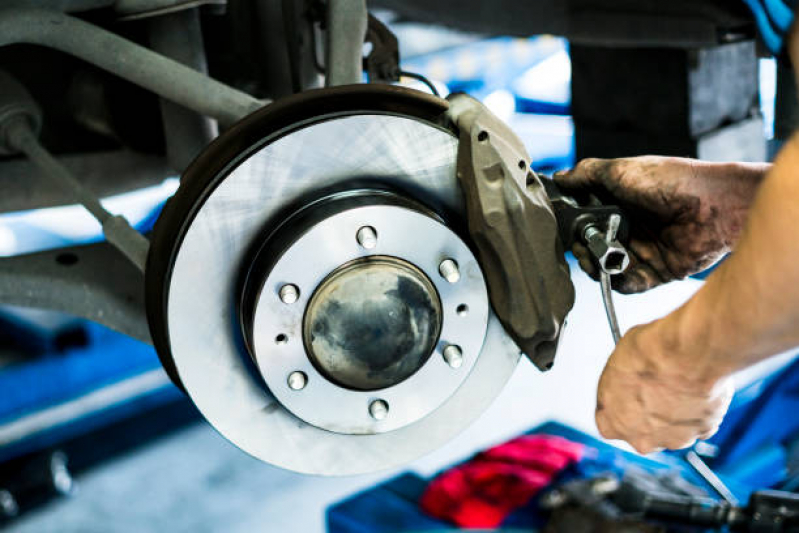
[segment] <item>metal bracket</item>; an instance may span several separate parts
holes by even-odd
[[[22,255],[0,258],[0,292],[3,304],[39,308],[63,312],[97,322],[114,330],[150,344],[150,336],[144,310],[144,275],[117,250],[106,242],[87,245],[69,247]]]
[[[397,38],[388,27],[370,13],[368,19],[368,27],[365,41],[372,44],[372,49],[366,58],[364,64],[369,77],[369,83],[379,82],[392,83],[400,80],[400,63],[399,46]]]
[[[366,35],[368,14],[365,0],[328,0],[327,10],[326,73],[326,87],[341,85],[361,83],[363,67],[363,52],[364,40]]]

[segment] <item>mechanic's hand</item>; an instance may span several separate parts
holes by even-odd
[[[651,156],[610,160],[584,159],[574,169],[554,174],[554,179],[567,193],[592,192],[606,202],[614,202],[624,209],[630,219],[631,239],[629,246],[630,266],[625,273],[612,278],[613,288],[624,293],[642,292],[658,285],[702,271],[713,264],[729,251],[737,239],[745,220],[747,211],[766,168],[742,164],[711,164],[689,159]],[[598,276],[597,268],[585,246],[578,244],[573,249],[582,269],[594,278]]]
[[[608,361],[600,379],[597,397],[596,422],[600,432],[605,438],[627,440],[639,453],[649,453],[663,448],[678,449],[690,446],[698,439],[707,439],[716,432],[729,406],[734,390],[729,377],[696,379],[692,377],[689,364],[670,355],[667,350],[659,349],[664,343],[658,341],[658,330],[663,324],[658,321],[631,329],[621,340]]]

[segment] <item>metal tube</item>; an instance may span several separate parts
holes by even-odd
[[[618,344],[621,337],[620,327],[618,321],[614,303],[612,296],[610,274],[603,270],[600,270],[600,279],[601,291],[606,314],[613,338],[614,344]]]
[[[34,44],[49,47],[77,57],[149,90],[165,98],[202,114],[215,118],[225,125],[232,124],[267,103],[217,81],[181,64],[91,24],[58,12],[36,9],[1,9],[0,14],[0,46],[22,43]]]
[[[116,0],[21,0],[2,0],[3,8],[28,8],[35,7],[41,9],[51,9],[66,12],[79,12],[108,7],[114,5]]]
[[[326,86],[331,86],[360,83],[363,78],[363,49],[368,17],[365,0],[329,0],[327,10],[326,73]]]
[[[101,225],[104,234],[110,243],[127,257],[140,271],[144,272],[149,248],[149,241],[131,226],[124,217],[112,214],[103,207],[99,200],[92,194],[62,165],[40,144],[27,121],[19,120],[8,128],[8,144],[26,155],[34,165],[38,167],[43,174],[51,178],[60,186],[70,191],[78,202],[94,216]]]
[[[154,16],[159,16],[184,10],[191,9],[207,4],[225,5],[227,0],[116,0],[114,7],[117,12],[124,16],[124,20],[132,20]]]
[[[79,181],[42,147],[26,123],[20,120],[8,128],[8,144],[26,155],[33,164],[45,175],[55,179],[58,183],[71,191],[77,201],[86,209],[102,224],[113,215],[104,208],[98,199],[88,192]]]
[[[217,135],[217,126],[214,120],[162,98],[160,103],[166,146],[167,159],[174,170],[182,172],[189,164]],[[207,65],[198,9],[191,9],[154,18],[150,22],[150,42],[153,50],[207,75]]]
[[[720,496],[731,505],[735,506],[739,505],[739,501],[728,487],[724,483],[699,456],[695,451],[691,450],[685,453],[685,460],[717,493]]]
[[[117,150],[87,154],[57,156],[59,163],[69,170],[93,195],[102,198],[159,184],[169,177],[175,177],[175,173],[169,168],[163,157],[135,153],[127,150]],[[29,160],[22,158],[0,162],[0,176],[2,176],[2,194],[0,194],[0,213],[66,205],[74,202],[73,196],[62,188],[50,186],[50,180],[34,170]]]

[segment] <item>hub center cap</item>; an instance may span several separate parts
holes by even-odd
[[[304,321],[304,340],[312,361],[320,372],[331,381],[347,388],[365,391],[374,391],[400,383],[420,369],[432,355],[441,328],[441,304],[433,283],[417,268],[405,261],[388,256],[371,256],[353,261],[337,269],[317,288],[308,305]]]

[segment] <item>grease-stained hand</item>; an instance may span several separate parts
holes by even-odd
[[[709,438],[716,432],[729,406],[734,391],[731,379],[724,376],[694,376],[689,361],[670,352],[668,345],[663,343],[663,320],[631,329],[621,340],[609,359],[600,379],[597,397],[596,421],[600,434],[609,439],[619,439],[629,442],[639,453],[648,453],[662,449],[679,449],[691,446],[696,440]]]
[[[632,158],[608,160],[584,159],[572,170],[554,174],[554,180],[567,192],[591,192],[608,201],[619,203],[630,218],[631,238],[628,248],[631,261],[630,266],[624,274],[612,277],[613,288],[623,293],[637,293],[676,279],[680,279],[706,269],[731,250],[741,231],[749,208],[766,168],[747,166],[743,164],[714,164],[674,157],[645,156]],[[598,277],[598,271],[586,248],[578,243],[573,249],[582,269],[594,278]]]

